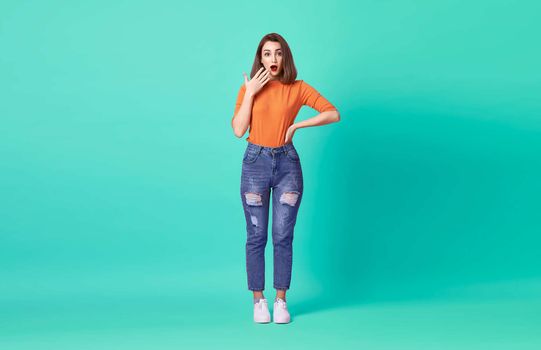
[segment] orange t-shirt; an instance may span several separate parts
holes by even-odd
[[[307,105],[320,112],[335,110],[337,109],[316,90],[311,86],[302,80],[297,80],[291,84],[284,84],[278,80],[269,80],[255,96],[253,101],[249,135],[246,140],[255,144],[268,147],[277,147],[282,146],[285,142],[285,137],[287,130],[293,123],[300,109],[303,105]],[[233,118],[237,113],[241,106],[246,88],[243,83],[239,90]]]

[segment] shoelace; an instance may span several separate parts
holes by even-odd
[[[266,304],[266,301],[262,299],[258,302],[258,306],[260,310],[264,310],[264,306],[263,304],[267,305]]]
[[[286,302],[281,299],[277,299],[277,302],[278,306],[284,309],[287,309],[287,305]]]

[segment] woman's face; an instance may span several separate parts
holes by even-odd
[[[262,55],[261,62],[266,69],[270,71],[271,79],[276,79],[277,76],[279,76],[283,68],[282,65],[282,55],[281,46],[279,42],[267,41],[262,48]]]

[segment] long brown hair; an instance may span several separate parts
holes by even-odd
[[[271,41],[280,43],[281,47],[282,55],[282,69],[281,74],[277,77],[282,83],[286,84],[290,84],[295,82],[297,75],[297,71],[294,62],[292,54],[289,46],[284,38],[280,35],[276,33],[269,33],[264,36],[261,40],[258,46],[252,68],[250,78],[252,78],[263,65],[261,62],[262,56],[261,54],[262,48],[267,41]]]

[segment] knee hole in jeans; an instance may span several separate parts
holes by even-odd
[[[279,200],[281,204],[285,204],[291,206],[295,206],[297,202],[299,194],[301,194],[297,191],[286,191],[288,192],[284,192],[280,197],[280,200]]]
[[[261,206],[263,205],[262,201],[262,197],[261,194],[252,192],[245,192],[244,195],[245,195],[246,203],[247,205],[254,206]]]

